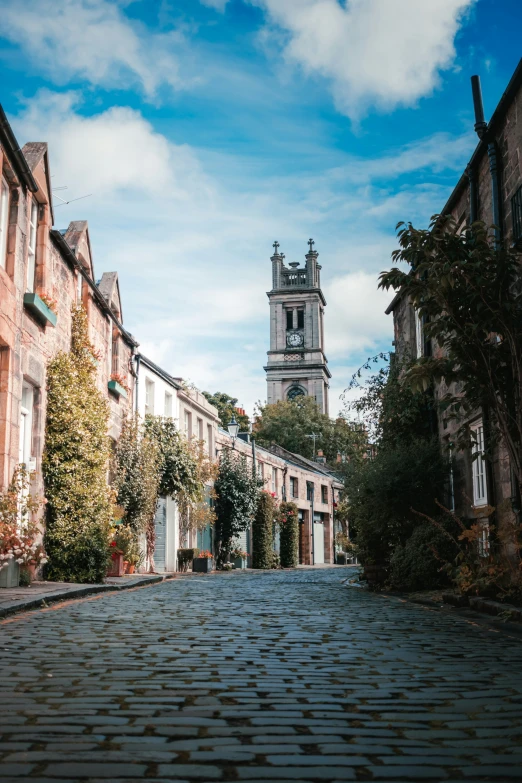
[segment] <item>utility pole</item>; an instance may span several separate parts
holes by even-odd
[[[310,434],[305,437],[307,437],[313,440],[313,460],[315,460],[316,454],[316,439],[320,437],[320,436],[313,432],[313,433]]]
[[[311,537],[312,541],[311,562],[312,565],[315,565],[315,548],[314,544],[315,542],[314,519],[314,505],[315,487],[315,483],[312,484],[311,499]]]

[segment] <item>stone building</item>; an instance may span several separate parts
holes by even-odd
[[[264,487],[279,501],[283,500],[295,503],[298,507],[299,525],[299,563],[306,565],[334,562],[333,521],[334,509],[344,485],[324,465],[304,458],[275,445],[270,450],[251,443],[249,433],[240,433],[234,441],[225,430],[219,428],[217,439],[217,453],[226,448],[232,448],[246,456],[250,466],[255,460],[255,468],[258,478],[264,482]],[[241,537],[240,545],[251,555],[251,533],[248,529]],[[275,550],[279,551],[277,534],[275,540]]]
[[[270,347],[267,364],[265,368],[267,380],[267,404],[304,395],[314,397],[322,413],[328,414],[328,394],[330,374],[325,353],[324,328],[324,310],[326,302],[321,289],[320,276],[321,267],[317,261],[319,253],[313,249],[314,241],[309,239],[309,249],[304,267],[300,267],[298,262],[292,262],[287,266],[284,262],[285,256],[279,252],[279,243],[274,243],[275,252],[272,258],[272,289],[268,294],[270,306]]]
[[[90,338],[100,356],[97,368],[97,384],[110,402],[110,435],[115,440],[119,437],[122,417],[131,409],[134,380],[131,358],[137,343],[122,325],[122,309],[116,272],[104,276],[96,285],[88,226],[85,221],[73,222],[64,230],[55,230],[48,149],[45,143],[28,143],[21,149],[0,106],[0,159],[1,181],[0,206],[0,487],[7,485],[17,464],[24,463],[35,471],[34,489],[37,494],[43,494],[41,461],[44,444],[46,405],[46,370],[49,360],[60,350],[69,351],[71,332],[71,308],[81,302],[87,310]]]
[[[478,220],[496,226],[496,241],[510,247],[522,247],[522,59],[489,122],[485,122],[478,78],[472,79],[476,117],[475,129],[479,137],[479,142],[466,168],[446,203],[440,211],[443,215],[451,214],[460,228]],[[484,460],[483,453],[487,423],[487,411],[477,410],[467,422],[475,435],[476,444],[472,450],[479,452],[478,458],[472,459],[472,452],[457,452],[452,447],[457,424],[442,414],[438,417],[438,429],[441,442],[447,446],[452,458],[452,465],[447,502],[460,516],[482,520],[483,532],[482,550],[488,551],[488,507],[495,507],[498,527],[514,522],[519,503],[507,453],[502,446],[496,447],[490,460]],[[396,355],[399,360],[436,354],[439,349],[424,337],[422,322],[407,298],[396,295],[386,312],[393,313]],[[434,395],[440,399],[447,391],[445,384],[437,384]]]

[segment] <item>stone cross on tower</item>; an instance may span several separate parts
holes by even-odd
[[[313,252],[313,247],[315,243],[313,239],[311,238],[308,240],[309,250],[310,253]]]
[[[274,241],[273,245],[274,249],[274,255],[279,255],[278,250],[278,249],[280,245],[277,241]]]

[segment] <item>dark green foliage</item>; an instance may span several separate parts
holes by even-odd
[[[450,580],[446,564],[453,562],[458,553],[458,547],[440,530],[427,521],[416,527],[405,543],[396,547],[390,560],[389,583],[392,589],[398,590],[413,591],[425,589],[433,589],[448,585]]]
[[[258,495],[257,507],[252,528],[252,567],[259,569],[269,569],[274,567],[273,529],[275,512],[275,502],[273,497],[267,492],[261,491]]]
[[[288,568],[297,567],[299,560],[298,554],[299,538],[299,531],[298,508],[295,503],[287,502],[282,502],[279,509],[280,549],[280,560],[282,568]]]
[[[298,396],[295,400],[283,400],[271,405],[261,406],[256,417],[255,434],[256,442],[266,447],[275,443],[292,452],[310,459],[314,458],[314,442],[309,436],[312,432],[316,434],[315,448],[323,450],[328,462],[335,463],[338,453],[349,456],[359,450],[363,439],[359,428],[341,417],[335,420],[321,413],[313,397]]]
[[[215,537],[217,552],[216,562],[218,568],[228,561],[233,547],[233,539],[241,532],[247,529],[252,521],[256,512],[258,489],[258,482],[247,462],[246,457],[230,449],[224,449],[221,455],[218,474],[215,481],[214,490],[216,495],[214,509],[216,515],[215,530]]]
[[[173,420],[158,416],[146,415],[144,429],[146,436],[156,443],[159,456],[160,483],[158,492],[159,496],[175,497],[180,493],[192,494],[197,495],[200,490],[198,479],[198,471],[197,460],[182,438]]]
[[[226,430],[228,425],[234,416],[238,423],[240,432],[248,432],[250,429],[250,422],[249,417],[245,414],[240,414],[236,409],[238,400],[225,393],[219,392],[212,394],[206,391],[202,393],[212,405],[217,408],[221,426]]]
[[[183,572],[188,571],[191,564],[194,558],[198,557],[199,553],[199,548],[186,548],[184,549],[178,549],[177,560],[178,558],[178,570]]]
[[[493,230],[478,221],[461,232],[452,216],[433,216],[429,230],[417,230],[410,224],[398,224],[399,248],[393,254],[393,260],[410,265],[408,273],[396,267],[381,275],[379,287],[396,290],[411,301],[425,322],[423,333],[441,349],[431,357],[424,357],[411,363],[405,378],[412,388],[426,389],[432,381],[445,380],[447,392],[441,402],[448,415],[462,419],[480,409],[487,411],[490,421],[489,446],[501,437],[508,452],[514,475],[521,488],[522,484],[522,309],[520,256],[518,252],[503,245],[495,247]],[[464,425],[461,443],[469,442],[469,433]]]

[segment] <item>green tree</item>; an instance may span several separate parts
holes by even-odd
[[[137,533],[143,532],[154,519],[160,485],[160,460],[156,441],[143,433],[143,427],[137,415],[124,420],[120,437],[117,444],[113,461],[113,485],[117,494],[116,501],[124,510],[123,522]]]
[[[274,499],[270,494],[265,491],[260,491],[257,497],[257,505],[252,526],[252,567],[258,569],[267,569],[272,568],[274,547],[273,546],[273,537],[274,522],[276,511],[276,504]]]
[[[109,403],[96,386],[95,352],[88,338],[87,314],[81,306],[72,310],[71,347],[69,352],[60,351],[49,363],[47,375],[47,401],[45,447],[42,466],[47,501],[45,545],[49,560],[45,573],[49,580],[76,582],[98,582],[104,579],[109,558],[108,537],[112,514],[111,494],[106,480],[110,454],[108,434]]]
[[[229,558],[233,545],[233,539],[241,532],[247,529],[251,523],[257,508],[258,480],[254,477],[245,456],[227,448],[222,451],[217,477],[214,485],[215,497],[215,536],[217,552],[216,562],[218,567],[222,566]]]
[[[297,567],[299,560],[299,529],[298,508],[296,504],[291,502],[281,502],[279,509],[280,549],[280,560],[282,568],[288,568]]]
[[[247,414],[239,414],[236,408],[238,402],[237,398],[234,398],[225,393],[219,392],[211,393],[204,391],[203,394],[210,403],[217,408],[221,426],[225,430],[234,416],[239,425],[239,432],[248,432],[250,429],[250,420]]]
[[[333,420],[321,412],[313,398],[301,396],[293,400],[283,400],[271,405],[260,406],[257,413],[254,431],[256,440],[259,444],[267,447],[275,443],[292,452],[310,459],[314,458],[314,442],[310,435],[315,432],[316,438],[315,443],[316,451],[321,449],[329,463],[334,464],[339,453],[348,457],[359,450],[364,439],[359,429],[342,416]]]
[[[445,383],[447,390],[441,405],[451,415],[463,421],[473,412],[481,408],[490,421],[488,449],[499,438],[505,443],[520,492],[522,488],[522,308],[520,258],[518,253],[508,248],[495,245],[493,231],[478,221],[460,233],[452,216],[434,216],[427,231],[415,229],[411,223],[398,225],[399,248],[393,253],[394,261],[407,264],[409,272],[395,267],[381,274],[379,287],[395,289],[410,300],[423,320],[425,337],[432,339],[438,349],[434,354],[411,362],[404,379],[413,388],[426,388],[434,381]],[[469,444],[469,435],[464,422],[462,433]]]

